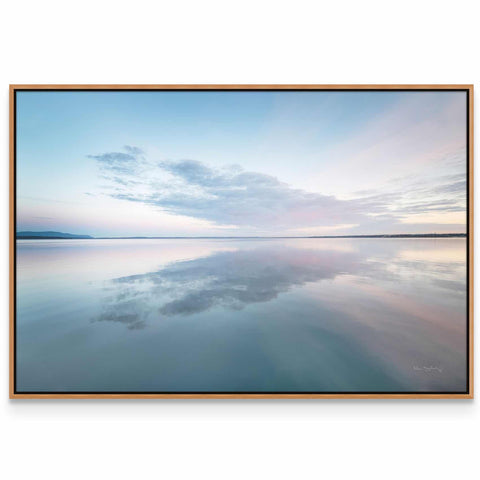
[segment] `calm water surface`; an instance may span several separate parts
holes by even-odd
[[[466,387],[466,239],[222,239],[142,240],[17,240],[17,391],[62,391],[253,392],[304,391],[321,392],[464,391]]]

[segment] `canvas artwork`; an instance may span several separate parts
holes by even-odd
[[[150,396],[423,396],[471,397],[471,167],[471,87],[226,87],[88,87],[18,87],[11,89],[12,263],[11,395],[15,397]]]

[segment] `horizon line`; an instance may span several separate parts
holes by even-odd
[[[40,231],[36,232],[30,231],[21,231],[16,233],[16,239],[232,239],[243,238],[247,239],[264,238],[276,239],[327,238],[388,238],[411,237],[466,237],[467,233],[452,232],[442,233],[431,232],[427,233],[404,233],[388,234],[384,233],[376,234],[356,234],[334,235],[309,235],[305,236],[277,235],[261,235],[227,236],[207,236],[203,235],[199,236],[145,236],[141,235],[127,236],[95,236],[84,234],[71,234],[62,232],[50,231]],[[59,235],[53,235],[47,236],[46,233],[54,233]],[[27,235],[20,235],[23,233]]]

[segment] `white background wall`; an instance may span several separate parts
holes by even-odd
[[[1,289],[2,301],[0,391],[0,474],[3,478],[28,479],[126,478],[161,477],[166,479],[307,478],[435,479],[473,477],[479,469],[480,404],[476,401],[211,401],[8,401],[8,298],[7,293],[8,237],[8,83],[474,83],[479,81],[478,12],[473,1],[340,1],[210,1],[51,1],[9,1],[2,5],[0,18],[0,115],[2,212]]]

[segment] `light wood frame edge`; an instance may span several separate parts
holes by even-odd
[[[9,188],[9,233],[10,237],[9,246],[9,363],[9,399],[273,399],[443,399],[474,399],[474,310],[473,306],[474,294],[474,142],[474,88],[472,84],[344,84],[340,85],[330,84],[323,85],[313,84],[273,84],[269,85],[259,84],[240,85],[232,84],[191,84],[169,85],[151,84],[147,85],[97,84],[82,85],[78,84],[12,84],[9,88],[9,161],[10,165],[9,176],[10,181]],[[124,394],[120,393],[110,394],[77,394],[49,393],[21,394],[15,392],[14,377],[15,346],[14,341],[14,269],[13,260],[15,244],[14,218],[14,95],[16,90],[30,90],[28,89],[43,90],[134,90],[138,89],[169,90],[216,90],[284,90],[288,89],[311,90],[347,90],[351,89],[364,90],[386,89],[391,90],[448,90],[463,89],[469,92],[468,114],[469,118],[469,216],[468,220],[469,230],[469,296],[468,300],[469,318],[469,392],[464,394],[430,394],[426,393],[402,394],[357,394],[353,393],[333,394],[243,394],[239,393],[229,394]]]

